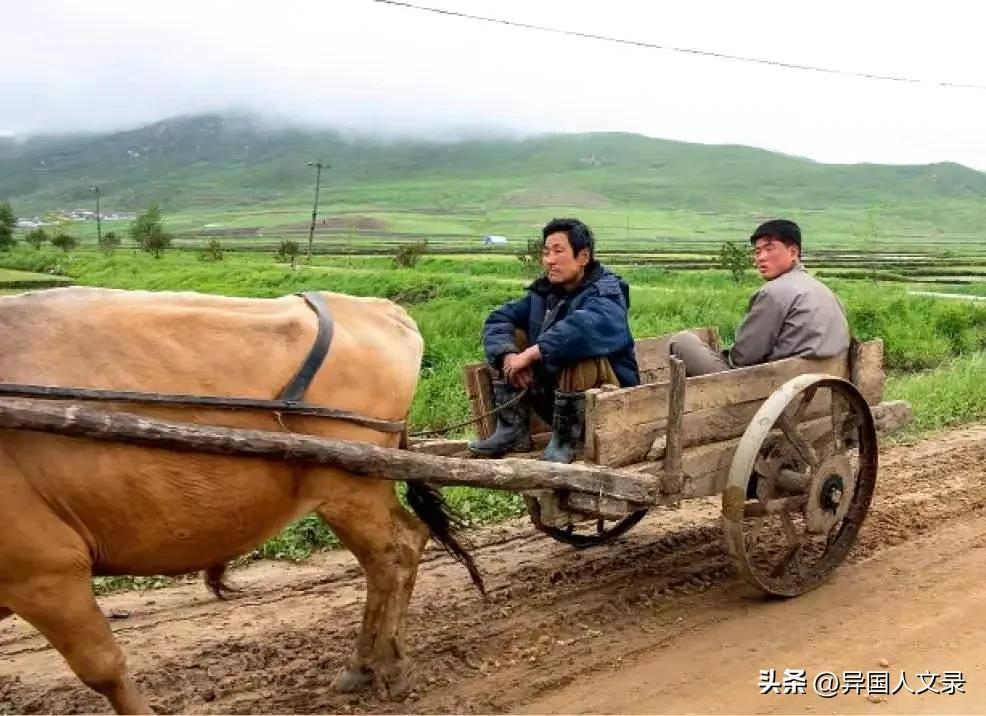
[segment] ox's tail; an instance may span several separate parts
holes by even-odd
[[[457,517],[438,490],[422,482],[408,482],[407,487],[407,502],[411,509],[428,527],[433,538],[467,569],[472,580],[482,595],[486,596],[484,581],[474,560],[457,539],[455,532],[462,524],[461,519]]]

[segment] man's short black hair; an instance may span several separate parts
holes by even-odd
[[[573,255],[577,256],[581,250],[588,249],[590,261],[594,260],[594,236],[590,228],[579,220],[571,218],[554,218],[542,230],[542,240],[546,240],[549,235],[559,232],[565,233],[573,250]]]
[[[775,219],[762,223],[750,237],[750,243],[755,245],[756,241],[761,238],[769,237],[777,239],[781,241],[786,245],[795,245],[801,250],[802,244],[801,230],[795,222],[784,219]]]

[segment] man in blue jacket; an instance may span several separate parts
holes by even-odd
[[[529,427],[531,407],[552,427],[552,438],[541,459],[565,463],[573,462],[584,425],[584,391],[610,383],[622,387],[639,385],[639,374],[628,319],[629,285],[594,259],[594,237],[588,226],[575,219],[554,219],[543,228],[542,264],[546,274],[529,286],[527,296],[499,307],[487,318],[482,335],[487,360],[499,375],[493,383],[495,403],[499,409],[496,432],[487,439],[471,442],[468,450],[480,456],[497,457],[507,453],[532,450]]]

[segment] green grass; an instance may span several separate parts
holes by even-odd
[[[46,273],[39,273],[12,269],[0,268],[0,291],[13,292],[17,289],[43,288],[69,284],[71,280],[63,276]]]
[[[986,353],[981,352],[959,357],[932,371],[892,376],[888,381],[886,393],[887,399],[907,400],[911,405],[916,419],[897,437],[905,439],[917,438],[941,429],[986,419]]]

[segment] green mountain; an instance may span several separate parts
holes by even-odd
[[[611,208],[738,215],[778,210],[858,212],[870,208],[898,207],[904,214],[918,207],[947,207],[962,218],[962,228],[981,226],[985,216],[986,174],[952,163],[919,166],[831,165],[748,147],[691,144],[620,133],[597,133],[452,141],[388,140],[344,136],[330,131],[268,126],[256,117],[207,115],[169,119],[130,131],[99,135],[0,139],[0,198],[10,198],[21,216],[91,204],[88,187],[96,182],[113,210],[136,210],[158,200],[167,213],[302,208],[309,202],[314,176],[306,161],[320,159],[332,165],[323,173],[323,187],[336,210],[465,214],[509,208],[513,210],[542,207]]]

